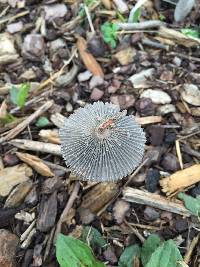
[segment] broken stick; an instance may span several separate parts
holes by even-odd
[[[51,100],[49,101],[48,101],[40,107],[32,114],[23,121],[16,126],[16,127],[12,129],[4,136],[0,138],[0,143],[2,143],[6,141],[8,141],[15,137],[27,127],[28,125],[42,114],[48,110],[53,104],[53,101]]]
[[[179,191],[192,185],[200,181],[200,164],[196,164],[190,167],[176,172],[168,177],[161,179],[160,184],[162,188],[162,191],[166,193],[166,195],[169,195]]]
[[[189,217],[191,214],[183,205],[183,204],[168,200],[164,197],[161,196],[157,194],[147,192],[129,187],[125,187],[123,191],[123,199],[129,202],[137,203],[139,204],[146,205],[163,210],[178,214]]]
[[[22,139],[15,139],[13,140],[8,143],[12,144],[12,145],[24,150],[38,151],[43,153],[47,153],[60,156],[61,154],[60,145],[59,145],[48,143],[41,142],[28,140]]]

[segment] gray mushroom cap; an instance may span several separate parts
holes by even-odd
[[[142,129],[135,120],[133,116],[126,116],[126,111],[121,112],[119,107],[110,103],[96,102],[93,104],[87,104],[84,108],[80,108],[67,118],[65,119],[64,124],[59,133],[61,140],[61,151],[66,164],[76,176],[83,180],[103,182],[116,181],[131,173],[139,164],[143,157],[144,151],[144,147],[146,140],[145,135]]]

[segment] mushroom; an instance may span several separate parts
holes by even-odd
[[[86,180],[98,182],[112,182],[121,179],[131,173],[139,164],[142,160],[144,152],[144,146],[146,141],[145,134],[132,115],[126,116],[127,111],[125,109],[121,112],[119,107],[110,103],[96,102],[93,104],[88,104],[83,108],[77,109],[73,114],[66,118],[62,127],[59,132],[61,141],[61,152],[66,164],[76,176],[83,180]]]

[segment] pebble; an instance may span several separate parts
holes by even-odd
[[[87,43],[87,47],[90,52],[96,57],[103,57],[105,53],[106,50],[104,42],[101,36],[100,36],[95,35],[91,37]]]
[[[65,107],[67,112],[70,113],[73,111],[73,107],[71,103],[69,102],[68,102]]]
[[[159,115],[165,115],[167,114],[176,112],[176,107],[172,104],[166,104],[164,105],[163,105],[159,107],[158,106],[157,113]]]
[[[123,95],[114,95],[110,97],[111,104],[112,103],[116,105],[120,106],[121,109],[127,109],[133,106],[135,102],[135,97],[132,95],[125,94]]]
[[[171,102],[171,98],[166,92],[156,89],[152,90],[154,89],[148,89],[144,91],[140,96],[140,98],[144,97],[145,98],[150,98],[154,104],[167,104]]]
[[[16,154],[7,153],[3,158],[3,161],[5,165],[9,167],[14,166],[19,163],[19,159],[16,155]]]
[[[183,100],[190,104],[194,106],[200,106],[200,90],[196,85],[192,84],[184,84],[183,89],[182,93],[181,91],[181,95],[183,99]]]
[[[43,68],[46,74],[51,74],[49,73],[53,72],[52,64],[50,60],[46,57],[43,65]]]
[[[178,57],[174,57],[173,59],[173,63],[178,67],[180,67],[182,62],[182,60]]]
[[[122,82],[117,79],[113,79],[111,85],[107,88],[109,89],[107,89],[109,94],[113,94],[114,93],[119,89],[120,89],[121,83]]]
[[[115,219],[117,223],[117,224],[121,224],[124,220],[126,215],[130,208],[130,203],[129,203],[126,201],[122,199],[118,199],[115,203],[113,207],[113,216]]]
[[[165,136],[164,141],[165,143],[170,145],[175,143],[176,139],[176,133],[174,131],[166,129],[165,132]]]
[[[134,57],[136,54],[136,50],[133,48],[129,47],[120,51],[115,54],[114,55],[113,57],[117,59],[120,64],[124,66],[125,65],[127,65],[133,62],[134,58]]]
[[[145,182],[146,188],[149,192],[154,193],[158,188],[160,177],[160,172],[156,169],[149,169],[146,176]]]
[[[106,250],[104,250],[103,254],[106,260],[110,262],[112,264],[118,263],[117,262],[117,258],[115,254],[113,249],[109,246],[108,247]]]
[[[78,78],[77,76],[79,82],[84,82],[90,79],[92,75],[92,73],[88,70],[87,70],[83,72],[78,74]]]
[[[4,229],[0,229],[0,266],[3,267],[16,267],[16,252],[19,241],[19,238],[15,235]]]
[[[66,42],[61,38],[59,38],[51,42],[49,47],[51,51],[56,52],[58,49],[66,47]]]
[[[155,115],[155,106],[150,98],[143,98],[139,99],[135,104],[135,107],[137,111],[138,111],[141,116],[150,116]]]
[[[68,10],[66,5],[64,4],[55,4],[51,5],[48,5],[44,6],[45,15],[45,19],[48,21],[51,21],[57,18],[61,18],[65,16],[66,15]]]
[[[128,6],[126,2],[122,0],[113,0],[114,4],[116,5],[119,12],[123,14],[124,13],[128,12],[129,10]]]
[[[148,130],[149,135],[150,133],[150,141],[151,145],[155,146],[159,146],[162,145],[165,133],[165,129],[162,127],[156,125],[152,125],[147,128]]]
[[[195,185],[195,187],[190,190],[191,194],[191,196],[196,197],[200,195],[200,183],[199,183]]]
[[[163,71],[160,77],[160,80],[166,81],[170,81],[173,80],[173,75],[174,75],[172,71],[164,70],[166,71]]]
[[[44,40],[42,36],[43,35],[37,34],[29,34],[25,36],[22,48],[23,53],[27,56],[33,56],[39,58],[44,56],[44,52],[45,45]]]
[[[90,81],[89,84],[89,86],[90,90],[96,87],[100,86],[104,84],[104,79],[100,76],[93,76]]]
[[[173,217],[172,213],[170,212],[164,211],[162,212],[161,213],[160,218],[164,220],[165,220],[165,221],[170,223],[172,221]]]
[[[95,215],[88,209],[83,208],[79,208],[78,211],[79,217],[80,215],[80,219],[82,223],[83,224],[87,225],[89,224],[95,219]]]
[[[13,34],[22,30],[23,28],[23,22],[22,21],[18,21],[20,22],[12,23],[7,25],[7,32],[10,32],[8,33]]]
[[[180,233],[181,233],[187,230],[188,230],[188,223],[186,219],[179,219],[175,221],[175,228],[179,234]]]
[[[28,81],[29,80],[33,80],[37,78],[36,74],[31,67],[30,69],[28,69],[20,75],[19,79],[23,79]]]
[[[144,211],[144,215],[145,219],[149,221],[153,221],[157,220],[160,216],[160,213],[153,208],[151,207],[146,207]]]
[[[12,63],[16,61],[18,59],[19,55],[18,55],[14,46],[14,41],[13,36],[7,33],[4,33],[0,34],[0,65]]]
[[[143,184],[144,180],[145,182],[145,177],[146,177],[144,173],[140,173],[142,174],[138,174],[134,176],[132,180],[132,184],[135,185],[139,186],[139,185]]]
[[[95,101],[99,100],[103,97],[104,93],[104,91],[97,88],[94,88],[92,91],[91,96],[90,94],[90,99]]]
[[[177,158],[174,154],[170,153],[166,153],[168,154],[165,154],[161,162],[161,164],[164,169],[164,170],[173,172],[179,170],[180,166]]]
[[[155,71],[155,69],[154,68],[151,68],[144,70],[139,73],[132,75],[129,79],[133,85],[135,89],[136,88],[147,88],[149,86],[147,80],[147,78],[151,78]],[[145,96],[144,96],[142,97],[147,97]]]
[[[145,166],[151,166],[153,164],[157,163],[157,164],[159,163],[162,151],[161,151],[160,147],[155,147],[157,148],[153,148],[149,150],[147,150],[147,152],[145,154],[145,160],[147,157],[148,161],[145,164]]]

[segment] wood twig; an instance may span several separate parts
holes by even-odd
[[[48,110],[53,104],[53,101],[51,100],[49,101],[48,101],[40,107],[32,114],[19,124],[14,128],[12,129],[8,132],[4,136],[0,138],[0,143],[2,143],[6,141],[8,141],[15,137],[27,127],[28,125],[42,114]]]
[[[182,170],[178,171],[171,175],[167,177],[160,180],[160,184],[162,188],[162,191],[166,193],[168,195],[170,195],[190,186],[200,181],[200,174],[199,176],[200,170],[200,164],[196,164],[192,166]]]
[[[149,116],[145,117],[135,117],[135,120],[141,125],[151,124],[154,123],[158,123],[162,122],[163,119],[162,116]]]
[[[144,205],[147,205],[156,208],[174,213],[189,217],[191,214],[183,205],[183,204],[168,200],[164,197],[160,196],[160,195],[140,190],[128,187],[123,188],[123,199],[129,202],[136,203]]]
[[[117,25],[120,31],[121,30],[140,30],[152,28],[157,28],[164,25],[164,23],[162,21],[158,20],[148,20],[150,21],[145,21],[137,23],[117,23]]]
[[[125,220],[124,221],[124,222],[133,232],[138,238],[141,242],[142,243],[144,243],[145,239],[140,233],[137,229],[137,228],[134,227]]]
[[[15,20],[20,17],[22,17],[29,14],[30,13],[27,9],[26,11],[23,11],[13,16],[10,16],[6,18],[0,20],[0,25],[7,22],[11,22]]]
[[[184,257],[184,261],[186,264],[190,264],[189,263],[191,259],[192,254],[194,249],[198,243],[199,242],[200,234],[198,234],[198,235],[194,237],[191,243],[189,248]]]
[[[63,211],[57,224],[56,230],[54,236],[54,245],[55,243],[58,235],[61,231],[61,227],[63,222],[65,221],[68,214],[73,205],[73,204],[76,199],[77,198],[80,187],[80,183],[81,182],[77,181],[74,186],[73,190],[69,198],[64,210]]]
[[[14,146],[21,149],[26,150],[34,151],[56,155],[60,156],[61,154],[61,152],[60,145],[53,144],[49,143],[47,143],[36,141],[21,139],[13,139],[15,140],[11,140],[9,143]]]

